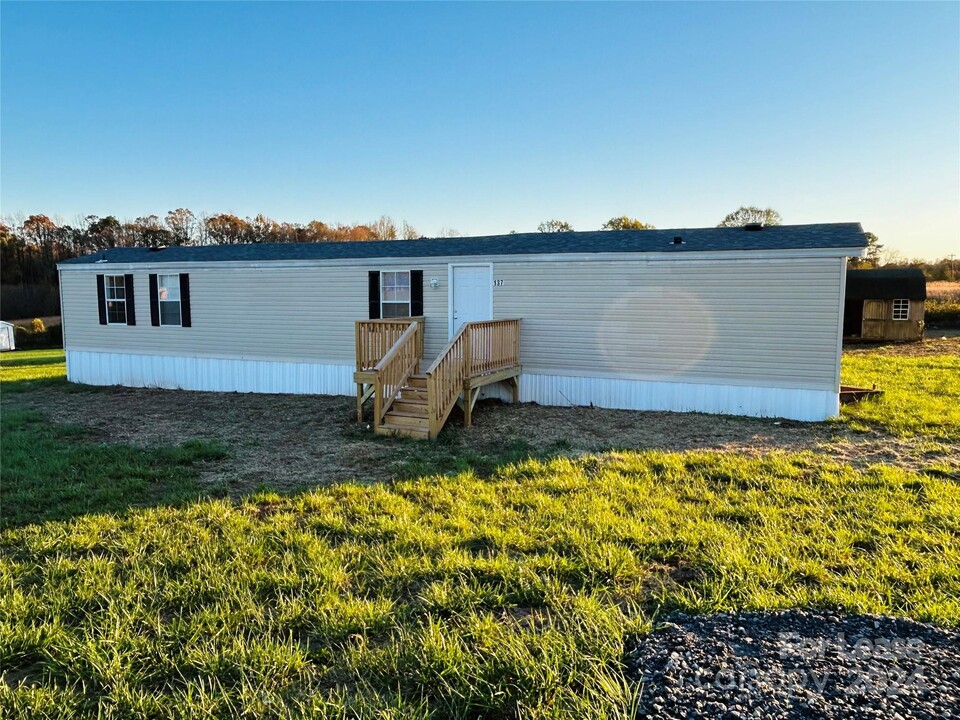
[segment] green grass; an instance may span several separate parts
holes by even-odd
[[[44,350],[21,350],[0,354],[0,387],[3,392],[21,392],[45,386],[66,385],[66,368],[63,349],[46,349]]]
[[[117,717],[415,716],[420,717],[607,717],[628,715],[634,696],[619,670],[625,640],[673,609],[704,612],[733,608],[773,608],[808,605],[904,615],[949,625],[960,625],[960,498],[955,481],[882,466],[860,471],[807,455],[775,455],[751,461],[731,454],[623,452],[507,465],[486,481],[471,473],[434,476],[387,485],[338,485],[288,497],[262,493],[239,504],[217,500],[32,525],[0,533],[0,665],[20,689],[1,691],[0,708],[14,715],[47,706],[57,718],[107,708]]]
[[[81,429],[51,425],[34,412],[5,409],[2,419],[3,503],[0,513],[0,717],[209,718],[403,717],[588,718],[633,717],[638,690],[621,672],[625,642],[676,609],[696,612],[814,606],[905,616],[960,627],[960,492],[955,471],[920,473],[882,465],[860,470],[810,454],[773,454],[757,459],[718,453],[611,452],[578,458],[520,459],[533,449],[506,441],[501,459],[438,443],[395,469],[422,476],[389,484],[341,484],[289,496],[263,493],[242,500],[196,499],[198,467],[223,455],[218,447],[199,443],[150,449],[98,444]],[[959,428],[956,356],[907,358],[866,352],[844,357],[844,382],[877,383],[888,392],[882,399],[845,407],[846,422],[908,436],[955,439]],[[44,351],[3,356],[3,390],[62,381],[62,353]]]
[[[909,437],[921,436],[943,440],[960,440],[960,355],[946,355],[911,357],[864,352],[857,352],[843,356],[841,377],[844,384],[868,387],[875,383],[884,392],[882,396],[843,406],[842,417],[857,427],[878,427],[898,436]]]
[[[0,418],[2,434],[2,496],[0,500],[0,528],[48,520],[66,519],[77,515],[105,510],[118,511],[126,508],[159,503],[174,503],[196,498],[203,492],[210,493],[213,488],[202,488],[196,480],[196,464],[225,457],[224,451],[211,443],[191,441],[176,448],[144,449],[121,445],[91,444],[84,429],[52,425],[36,412],[25,410],[6,410]]]

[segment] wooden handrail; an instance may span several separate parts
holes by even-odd
[[[470,413],[481,386],[510,379],[514,385],[514,403],[518,396],[518,378],[520,371],[520,319],[501,319],[487,321],[464,323],[426,371],[427,414],[429,438],[436,437],[463,393],[465,400],[465,423],[470,425]],[[393,404],[412,381],[410,376],[418,372],[423,354],[423,317],[356,321],[358,419],[362,417],[362,403],[372,394],[374,401],[374,426],[379,432]],[[415,424],[424,416],[415,407],[422,404],[415,390],[411,390],[413,396],[407,400],[413,408],[397,414],[396,423]],[[390,432],[398,432],[402,429],[390,425]]]
[[[356,368],[357,372],[372,369],[395,344],[401,335],[407,328],[411,322],[418,322],[422,328],[424,320],[423,316],[416,317],[365,320],[355,321],[355,348]],[[420,357],[423,358],[423,333],[421,332],[419,350]]]
[[[469,323],[464,323],[459,329],[455,335],[438,355],[431,365],[426,369],[425,374],[428,375],[435,371],[445,357],[458,342],[460,337],[466,332]]]
[[[460,395],[464,391],[466,380],[520,365],[520,319],[503,319],[498,320],[464,323],[452,339],[427,370],[428,405],[431,437],[436,436]]]
[[[465,322],[426,372],[427,382],[429,433],[431,438],[436,437],[461,393],[467,376],[467,363],[465,362],[464,351],[467,346],[467,337],[470,323]]]
[[[499,319],[495,320],[468,323],[469,327],[468,331],[469,341],[467,349],[468,367],[469,376],[473,377],[491,373],[520,364],[520,319]]]
[[[374,424],[377,429],[382,423],[385,415],[406,384],[411,374],[415,373],[419,367],[422,343],[422,327],[420,322],[408,320],[408,326],[385,354],[374,367]]]

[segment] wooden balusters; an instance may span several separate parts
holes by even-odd
[[[356,371],[371,370],[388,352],[411,323],[416,322],[421,328],[418,352],[423,356],[423,336],[422,332],[424,318],[420,316],[411,318],[377,319],[356,321],[355,328]]]
[[[407,320],[408,325],[392,346],[374,367],[374,423],[376,429],[383,422],[383,418],[411,375],[418,371],[422,344],[422,323]]]

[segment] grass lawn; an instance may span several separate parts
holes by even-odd
[[[103,445],[90,442],[86,431],[76,427],[52,425],[34,411],[5,411],[0,419],[3,442],[3,491],[0,500],[0,529],[48,520],[67,519],[75,516],[107,509],[115,512],[130,507],[197,499],[201,492],[209,493],[211,488],[201,488],[196,481],[194,467],[200,462],[224,458],[224,451],[215,445],[193,440],[179,447],[148,450],[120,445]]]
[[[620,673],[625,638],[648,630],[669,612],[816,606],[908,616],[951,626],[960,626],[960,494],[954,473],[921,473],[880,465],[858,470],[811,453],[775,453],[753,459],[732,453],[626,451],[504,463],[481,476],[469,468],[390,483],[329,485],[296,494],[191,500],[200,464],[215,460],[220,449],[203,445],[148,450],[95,444],[78,429],[52,427],[30,412],[3,415],[3,500],[11,477],[29,502],[3,517],[0,548],[0,716],[102,717],[630,717],[638,692]],[[866,354],[844,364],[845,382],[879,374],[883,387],[913,385],[911,408],[890,394],[868,410],[844,410],[846,420],[908,434],[956,438],[958,417],[941,411],[927,389],[956,391],[952,360],[906,357],[904,365]],[[53,520],[52,504],[62,505],[64,520]]]
[[[0,355],[0,385],[3,393],[24,391],[43,386],[66,384],[66,367],[63,349],[34,350],[8,352]]]
[[[847,353],[843,358],[841,378],[844,384],[870,387],[873,382],[885,392],[882,396],[842,407],[842,417],[856,427],[879,427],[893,434],[903,437],[921,436],[941,440],[960,440],[960,355],[902,356],[867,352]]]

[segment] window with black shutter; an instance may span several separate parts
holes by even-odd
[[[107,325],[127,325],[127,281],[125,275],[103,275],[104,298],[103,303],[105,310],[104,315]],[[99,293],[99,279],[98,281],[98,295]]]
[[[191,327],[190,291],[189,286],[189,275],[184,273],[169,273],[167,274],[150,274],[149,279],[150,289],[151,325],[156,326]]]
[[[403,318],[423,315],[423,270],[386,270],[384,271],[369,271],[369,290],[370,318]]]

